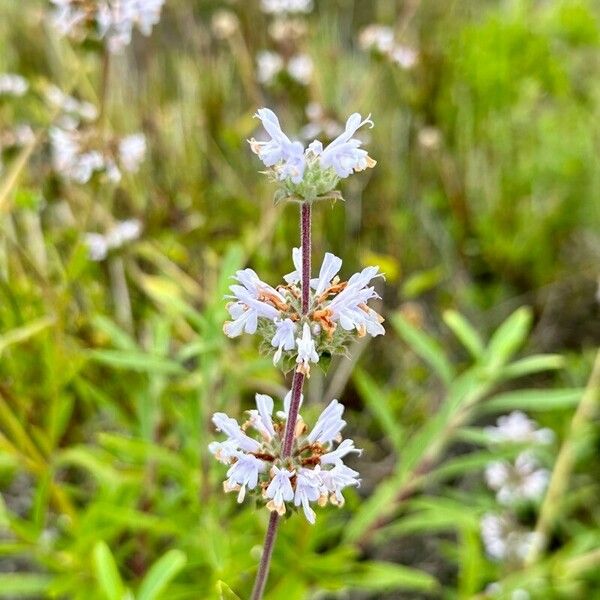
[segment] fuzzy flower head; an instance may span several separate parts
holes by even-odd
[[[281,198],[292,198],[312,201],[319,198],[329,198],[336,197],[333,193],[340,179],[347,178],[353,173],[374,167],[376,163],[361,146],[363,142],[354,136],[357,131],[364,126],[373,127],[370,115],[363,119],[359,113],[354,113],[348,118],[344,130],[325,148],[320,140],[314,140],[305,147],[301,141],[292,141],[282,130],[278,119],[274,112],[267,108],[260,108],[255,116],[260,120],[270,139],[263,141],[258,141],[253,138],[249,141],[252,150],[269,170],[267,173],[282,186],[278,195]]]
[[[252,269],[239,270],[233,278],[237,281],[231,288],[230,302],[227,306],[231,319],[224,324],[224,333],[233,338],[245,333],[253,334],[258,333],[264,341],[263,348],[267,353],[272,353],[274,364],[282,364],[285,371],[293,368],[309,377],[311,365],[318,364],[322,355],[344,354],[348,344],[353,338],[369,335],[373,337],[386,333],[382,325],[383,318],[367,304],[370,300],[380,298],[370,282],[382,275],[377,267],[367,267],[344,282],[337,276],[342,266],[342,260],[331,253],[326,253],[317,278],[311,279],[309,309],[307,315],[302,316],[299,284],[301,280],[301,250],[296,247],[293,251],[293,261],[296,269],[284,277],[285,283],[276,289],[261,280]]]
[[[360,484],[359,473],[344,464],[344,458],[349,455],[362,453],[350,439],[342,440],[341,432],[347,423],[343,419],[344,407],[336,400],[332,400],[319,417],[313,429],[309,431],[301,417],[298,419],[291,456],[282,457],[283,440],[289,407],[289,392],[284,402],[284,410],[274,414],[274,401],[269,395],[256,394],[256,408],[247,412],[248,420],[240,426],[237,421],[223,413],[214,413],[213,420],[214,426],[228,437],[223,441],[210,443],[209,450],[218,461],[229,466],[223,486],[226,492],[236,492],[238,502],[242,502],[249,492],[258,496],[268,509],[282,515],[289,510],[301,507],[306,518],[312,525],[315,521],[316,515],[312,507],[315,503],[323,507],[329,502],[336,506],[342,506],[344,502],[343,490],[347,487],[355,487]]]
[[[512,516],[505,514],[486,513],[480,523],[482,540],[487,553],[492,558],[499,561],[507,562],[514,565],[519,565],[523,563],[533,546],[539,543],[539,536],[534,532],[527,530],[517,523]]]

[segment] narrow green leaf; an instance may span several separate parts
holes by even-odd
[[[93,554],[95,571],[97,580],[102,591],[107,600],[122,600],[125,594],[125,589],[119,573],[118,568],[111,551],[107,544],[102,541],[98,541],[95,546]]]
[[[42,318],[34,320],[23,326],[9,331],[0,336],[0,354],[8,347],[14,344],[23,342],[36,335],[54,324],[55,319],[52,317],[42,317]]]
[[[482,410],[486,412],[497,412],[513,410],[515,409],[535,411],[545,411],[569,409],[577,405],[581,398],[584,389],[572,388],[565,389],[532,389],[520,390],[498,394],[481,405]]]
[[[180,374],[185,373],[185,369],[175,361],[162,357],[138,351],[128,351],[101,349],[88,351],[87,355],[93,360],[114,368],[139,372],[155,374]]]
[[[565,365],[565,359],[561,355],[551,354],[545,355],[535,355],[518,360],[506,366],[502,371],[502,379],[515,378],[545,371],[562,369]]]
[[[530,328],[532,317],[532,311],[527,307],[521,307],[509,316],[494,333],[491,338],[485,353],[486,363],[491,370],[495,370],[508,362],[513,355],[524,343]]]
[[[143,580],[136,598],[139,600],[156,600],[165,589],[171,581],[183,568],[187,560],[186,555],[180,550],[174,549],[169,551],[157,561],[152,566]]]
[[[391,319],[392,324],[396,330],[415,353],[431,366],[438,375],[446,384],[450,383],[454,376],[454,371],[441,346],[436,340],[424,332],[414,326],[400,314],[396,314]]]
[[[452,310],[446,310],[443,314],[443,319],[446,324],[475,359],[480,359],[484,352],[484,343],[478,333],[462,315],[456,311]]]
[[[430,574],[394,563],[372,561],[363,563],[354,571],[343,577],[343,582],[352,589],[357,589],[373,591],[389,591],[401,589],[424,591],[435,591],[439,585],[436,579]]]
[[[37,598],[46,597],[45,593],[48,589],[52,581],[50,577],[42,574],[24,573],[4,573],[0,575],[0,592],[4,598],[11,597],[15,598],[20,597],[28,598],[37,597]]]
[[[370,376],[361,369],[356,369],[353,375],[353,380],[356,385],[361,397],[368,409],[373,415],[396,449],[399,450],[404,434],[403,428],[390,409],[389,400],[387,396]]]
[[[138,346],[135,340],[127,332],[122,329],[110,319],[101,315],[94,315],[91,320],[92,325],[98,330],[107,336],[111,341],[114,346],[121,350],[136,350]]]

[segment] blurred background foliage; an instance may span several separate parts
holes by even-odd
[[[596,417],[600,368],[588,383],[600,334],[598,281],[600,254],[600,8],[595,0],[371,0],[321,0],[310,13],[294,17],[299,34],[276,36],[276,20],[254,1],[168,0],[150,37],[137,36],[122,55],[107,58],[99,44],[62,39],[51,26],[46,1],[0,0],[0,72],[19,73],[30,82],[28,94],[16,99],[0,96],[0,136],[17,123],[28,123],[35,135],[23,145],[0,144],[0,489],[0,597],[136,600],[247,597],[252,584],[267,514],[238,504],[220,490],[224,473],[205,449],[215,435],[209,420],[215,410],[241,415],[258,391],[282,397],[288,388],[251,339],[229,342],[221,333],[229,275],[248,264],[273,284],[291,269],[290,250],[297,242],[297,208],[272,204],[273,191],[245,142],[257,129],[251,114],[263,104],[277,110],[286,129],[299,132],[313,114],[341,124],[351,112],[373,113],[368,152],[379,161],[376,169],[351,178],[343,188],[345,202],[317,207],[314,228],[316,258],[329,250],[344,258],[344,273],[375,262],[388,274],[381,291],[389,335],[355,347],[352,357],[311,378],[307,396],[309,414],[335,396],[348,406],[348,429],[365,452],[355,463],[364,480],[342,510],[321,510],[315,528],[295,517],[281,527],[267,598],[343,598],[597,598],[600,587],[599,437]],[[519,449],[492,445],[483,428],[514,409],[524,410],[556,434],[553,443],[540,450],[539,462],[553,472],[548,494],[510,510],[521,526],[544,534],[544,547],[516,561],[493,559],[482,540],[482,516],[502,509],[484,482],[483,470],[492,460],[513,460]],[[148,151],[140,172],[111,183],[96,176],[84,185],[66,181],[53,169],[47,133],[58,117],[43,95],[50,84],[98,107],[97,127],[103,137],[143,131]],[[143,234],[100,260],[90,260],[85,233],[105,232],[124,219],[139,219]],[[267,49],[286,58],[298,51],[313,60],[308,74],[296,79],[282,70],[270,78],[260,71],[257,57]],[[364,29],[373,23],[391,27],[405,54],[396,62],[366,46]]]

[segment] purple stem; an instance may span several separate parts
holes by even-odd
[[[251,600],[261,600],[263,595],[267,580],[275,541],[277,533],[277,529],[280,517],[276,511],[271,512],[265,539],[263,551],[251,598]]]
[[[311,204],[302,202],[301,207],[301,213],[300,217],[301,225],[302,265],[301,293],[302,301],[301,305],[302,315],[305,316],[309,313],[310,293],[311,253]],[[273,511],[270,516],[261,559],[252,594],[251,600],[261,600],[264,592],[269,572],[271,559],[278,526],[280,518],[277,512]],[[292,396],[285,431],[282,452],[282,457],[291,456],[293,446],[294,436],[299,410],[305,375],[295,370],[292,385]]]

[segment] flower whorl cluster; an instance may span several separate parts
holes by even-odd
[[[286,284],[276,289],[261,280],[253,270],[248,268],[237,272],[234,278],[238,283],[230,287],[233,301],[227,307],[232,320],[225,323],[223,332],[230,337],[237,337],[244,332],[250,334],[259,333],[265,341],[266,350],[272,352],[274,365],[282,362],[285,371],[295,365],[297,371],[310,376],[310,363],[317,363],[323,354],[343,354],[347,344],[353,337],[376,336],[385,333],[382,323],[383,319],[378,313],[367,305],[368,300],[380,298],[373,286],[368,285],[372,279],[382,276],[378,267],[368,267],[342,282],[337,275],[342,265],[342,260],[331,253],[326,253],[318,277],[311,279],[309,309],[306,315],[302,316],[300,284],[302,274],[301,249],[293,248],[293,261],[297,269],[284,277]]]
[[[235,419],[221,412],[213,414],[213,422],[218,430],[226,434],[228,438],[222,442],[212,442],[208,449],[220,462],[230,466],[224,484],[225,492],[238,492],[238,502],[242,503],[248,491],[256,491],[268,509],[283,515],[287,508],[301,507],[308,521],[313,525],[316,515],[310,504],[316,502],[322,507],[329,503],[340,507],[344,504],[343,489],[349,486],[359,486],[358,472],[346,466],[342,459],[352,453],[361,453],[350,439],[341,440],[341,431],[346,424],[342,418],[344,407],[336,400],[332,400],[319,417],[310,433],[301,417],[297,418],[291,455],[286,457],[282,456],[283,440],[290,405],[291,391],[284,400],[284,410],[274,414],[274,401],[269,395],[256,394],[257,409],[248,411],[248,419],[241,427]]]
[[[258,141],[253,138],[249,141],[252,150],[270,170],[269,174],[276,180],[283,184],[283,192],[286,197],[294,197],[310,201],[326,195],[334,189],[340,179],[346,178],[355,172],[374,167],[376,163],[362,147],[362,141],[353,137],[357,130],[364,125],[374,126],[368,115],[364,120],[359,113],[352,114],[347,120],[344,131],[326,147],[318,140],[314,140],[306,147],[299,141],[292,141],[282,130],[277,116],[267,107],[258,110],[255,116],[260,119],[271,139],[264,141]]]
[[[106,42],[107,47],[111,53],[118,53],[131,43],[134,26],[145,36],[149,36],[154,26],[159,23],[163,4],[166,0],[50,0],[54,7],[52,21],[57,30],[63,35],[85,40],[88,33],[92,33]]]

